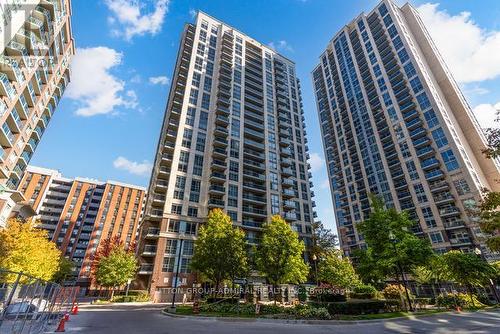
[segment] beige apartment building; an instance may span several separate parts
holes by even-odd
[[[0,184],[12,190],[16,189],[33,154],[55,111],[69,81],[69,60],[74,53],[74,45],[71,27],[71,0],[27,0],[23,1],[3,0],[0,4],[0,173]],[[20,196],[9,197],[11,191],[0,193],[0,200],[15,203],[21,203],[25,200]],[[5,207],[11,210],[12,204]],[[1,213],[9,216],[10,212]]]
[[[383,0],[373,11],[362,14],[342,28],[328,44],[312,74],[333,200],[342,249],[349,256],[353,250],[364,246],[362,237],[356,229],[356,223],[365,220],[370,213],[369,194],[376,193],[383,197],[387,206],[408,211],[415,222],[413,233],[428,238],[438,253],[454,249],[469,251],[480,248],[489,260],[496,258],[484,245],[484,237],[471,210],[481,198],[481,190],[485,188],[499,191],[499,168],[496,162],[485,158],[481,151],[485,148],[485,137],[463,95],[439,53],[416,10],[409,3],[399,8],[392,0]]]
[[[210,209],[221,208],[231,217],[234,224],[244,230],[248,244],[258,243],[263,224],[274,214],[281,214],[299,234],[306,244],[311,245],[312,224],[315,216],[308,150],[299,81],[296,76],[294,63],[274,50],[220,21],[200,12],[194,24],[187,24],[183,32],[148,193],[144,219],[141,224],[139,253],[141,261],[139,282],[162,300],[166,299],[165,288],[175,286],[191,286],[194,278],[190,271],[190,263],[193,252],[193,243],[200,225],[204,222]]]
[[[48,231],[50,239],[55,242],[64,255],[77,265],[73,276],[77,283],[87,288],[90,283],[89,277],[93,256],[102,240],[117,236],[127,246],[135,246],[137,231],[141,216],[145,195],[145,188],[113,181],[102,182],[97,180],[82,178],[65,178],[58,171],[29,165],[18,187],[18,189],[25,197],[36,212],[40,227]]]

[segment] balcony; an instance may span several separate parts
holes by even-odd
[[[264,210],[248,206],[243,206],[243,210],[242,211],[247,214],[261,217],[265,217],[267,216],[267,212]]]
[[[210,181],[214,181],[225,182],[226,180],[226,175],[224,173],[214,172],[210,174]]]
[[[441,217],[448,217],[453,216],[460,215],[460,211],[457,207],[449,206],[451,207],[447,207],[439,209],[439,213]]]
[[[439,166],[440,162],[435,158],[434,157],[421,161],[421,167],[424,171],[427,170],[432,169],[438,166]]]
[[[208,206],[211,208],[217,207],[219,208],[223,208],[225,207],[225,203],[224,201],[220,199],[210,198],[208,202]]]
[[[470,238],[468,237],[462,237],[458,238],[451,238],[449,239],[450,243],[454,246],[460,246],[470,244],[472,243]]]
[[[242,197],[244,202],[250,202],[258,204],[266,204],[266,198],[261,196],[257,196],[249,193],[243,193],[243,195]]]
[[[283,189],[282,193],[283,197],[285,197],[290,198],[295,197],[295,191],[291,189]]]
[[[284,178],[282,181],[282,187],[287,187],[285,188],[293,187],[294,185],[294,184],[293,180],[288,178]]]
[[[297,216],[295,212],[286,212],[284,215],[285,220],[290,221],[292,221],[297,220]]]
[[[243,182],[243,187],[250,190],[257,191],[261,193],[265,193],[266,191],[266,186],[264,185],[259,184],[251,182]]]
[[[429,182],[432,181],[444,178],[445,177],[444,173],[441,170],[437,169],[426,173],[425,172],[425,177]]]
[[[214,193],[224,195],[226,191],[225,187],[220,185],[219,185],[214,184],[209,187],[209,193]]]
[[[254,169],[260,170],[264,170],[266,168],[264,164],[259,162],[254,161],[250,159],[243,159],[243,164],[248,167],[250,167]]]
[[[251,178],[255,180],[261,181],[265,181],[266,177],[261,173],[254,172],[249,170],[244,170],[243,172],[243,176],[247,178]]]
[[[153,227],[149,227],[146,232],[145,237],[151,239],[158,238],[160,234],[160,229],[158,228]]]
[[[416,153],[417,157],[422,158],[423,158],[430,155],[434,153],[434,151],[432,147],[430,146],[425,146],[421,148],[416,150]]]
[[[141,264],[139,269],[138,272],[139,275],[150,275],[153,273],[154,265],[152,264]]]
[[[285,175],[290,176],[294,175],[294,173],[292,169],[290,168],[282,168],[281,171],[282,174]]]

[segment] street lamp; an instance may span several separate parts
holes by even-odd
[[[316,285],[319,286],[318,274],[317,265],[317,258],[316,254],[313,254],[312,257],[312,259],[314,263],[315,271],[315,275]]]
[[[395,236],[391,231],[389,234],[389,239],[392,245],[393,245],[394,253],[396,257],[397,261],[396,261],[399,271],[400,271],[403,284],[405,291],[406,297],[408,301],[409,309],[410,312],[414,312],[411,300],[409,294],[407,286],[407,284],[404,272],[401,264],[398,257],[397,256],[397,249],[396,245],[398,241]]]
[[[495,299],[497,302],[498,303],[500,302],[500,298],[498,295],[498,293],[495,285],[492,279],[490,277],[489,280],[490,287],[493,292]],[[486,258],[485,257],[480,248],[476,247],[475,246],[474,253],[484,261],[487,262]]]
[[[183,243],[184,239],[183,238],[183,234],[180,234],[179,238],[180,242],[179,250],[177,260],[177,265],[175,277],[175,281],[173,281],[173,297],[172,302],[171,309],[174,310],[176,309],[175,302],[176,295],[178,282],[179,280],[179,272],[181,264],[181,259],[183,248]]]

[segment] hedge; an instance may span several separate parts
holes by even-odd
[[[386,302],[383,300],[350,300],[346,302],[320,303],[313,304],[317,307],[326,307],[331,316],[340,314],[345,315],[377,314],[383,312],[386,306]]]

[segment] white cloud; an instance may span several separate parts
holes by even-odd
[[[116,169],[124,170],[132,174],[142,176],[148,176],[151,171],[153,166],[150,162],[146,160],[140,163],[139,162],[131,161],[124,157],[121,156],[114,160],[113,165]]]
[[[322,157],[317,153],[314,152],[310,154],[310,157],[309,162],[311,166],[311,171],[313,172],[318,171],[324,168],[324,161]]]
[[[112,30],[113,34],[124,37],[128,41],[132,40],[134,36],[142,36],[146,34],[156,35],[161,29],[167,13],[170,0],[149,0],[145,1],[129,0],[105,0],[105,3],[113,15],[107,20],[111,25],[115,26]],[[151,8],[149,12],[147,10]]]
[[[196,17],[197,13],[197,11],[196,10],[191,8],[189,11],[189,16],[193,19]]]
[[[170,82],[169,81],[168,77],[164,76],[159,76],[155,77],[151,77],[149,78],[149,82],[154,85],[166,85]]]
[[[451,15],[445,11],[438,10],[439,4],[426,3],[418,7],[421,16],[429,32],[443,57],[457,81],[463,83],[482,81],[497,78],[500,74],[500,31],[483,29],[471,19],[471,12],[463,12],[457,15]]]
[[[473,109],[475,115],[479,123],[482,128],[500,128],[500,124],[497,120],[498,118],[498,114],[500,111],[500,103],[499,101],[496,105],[488,104],[481,104],[477,106]]]
[[[110,70],[121,64],[123,55],[119,52],[113,49],[105,47],[95,47],[89,48],[78,49],[72,61],[72,72],[71,83],[66,94],[69,98],[77,101],[79,107],[76,111],[77,115],[87,117],[102,114],[111,114],[116,113],[115,108],[121,106],[129,108],[134,108],[137,104],[137,98],[134,91],[130,91],[124,92],[125,88],[125,83],[112,74]]]
[[[293,49],[286,40],[282,40],[275,42],[271,42],[267,45],[271,48],[277,51],[286,51],[293,52]]]
[[[323,180],[320,185],[320,188],[323,189],[329,190],[330,188],[330,183],[328,178],[327,178]]]

